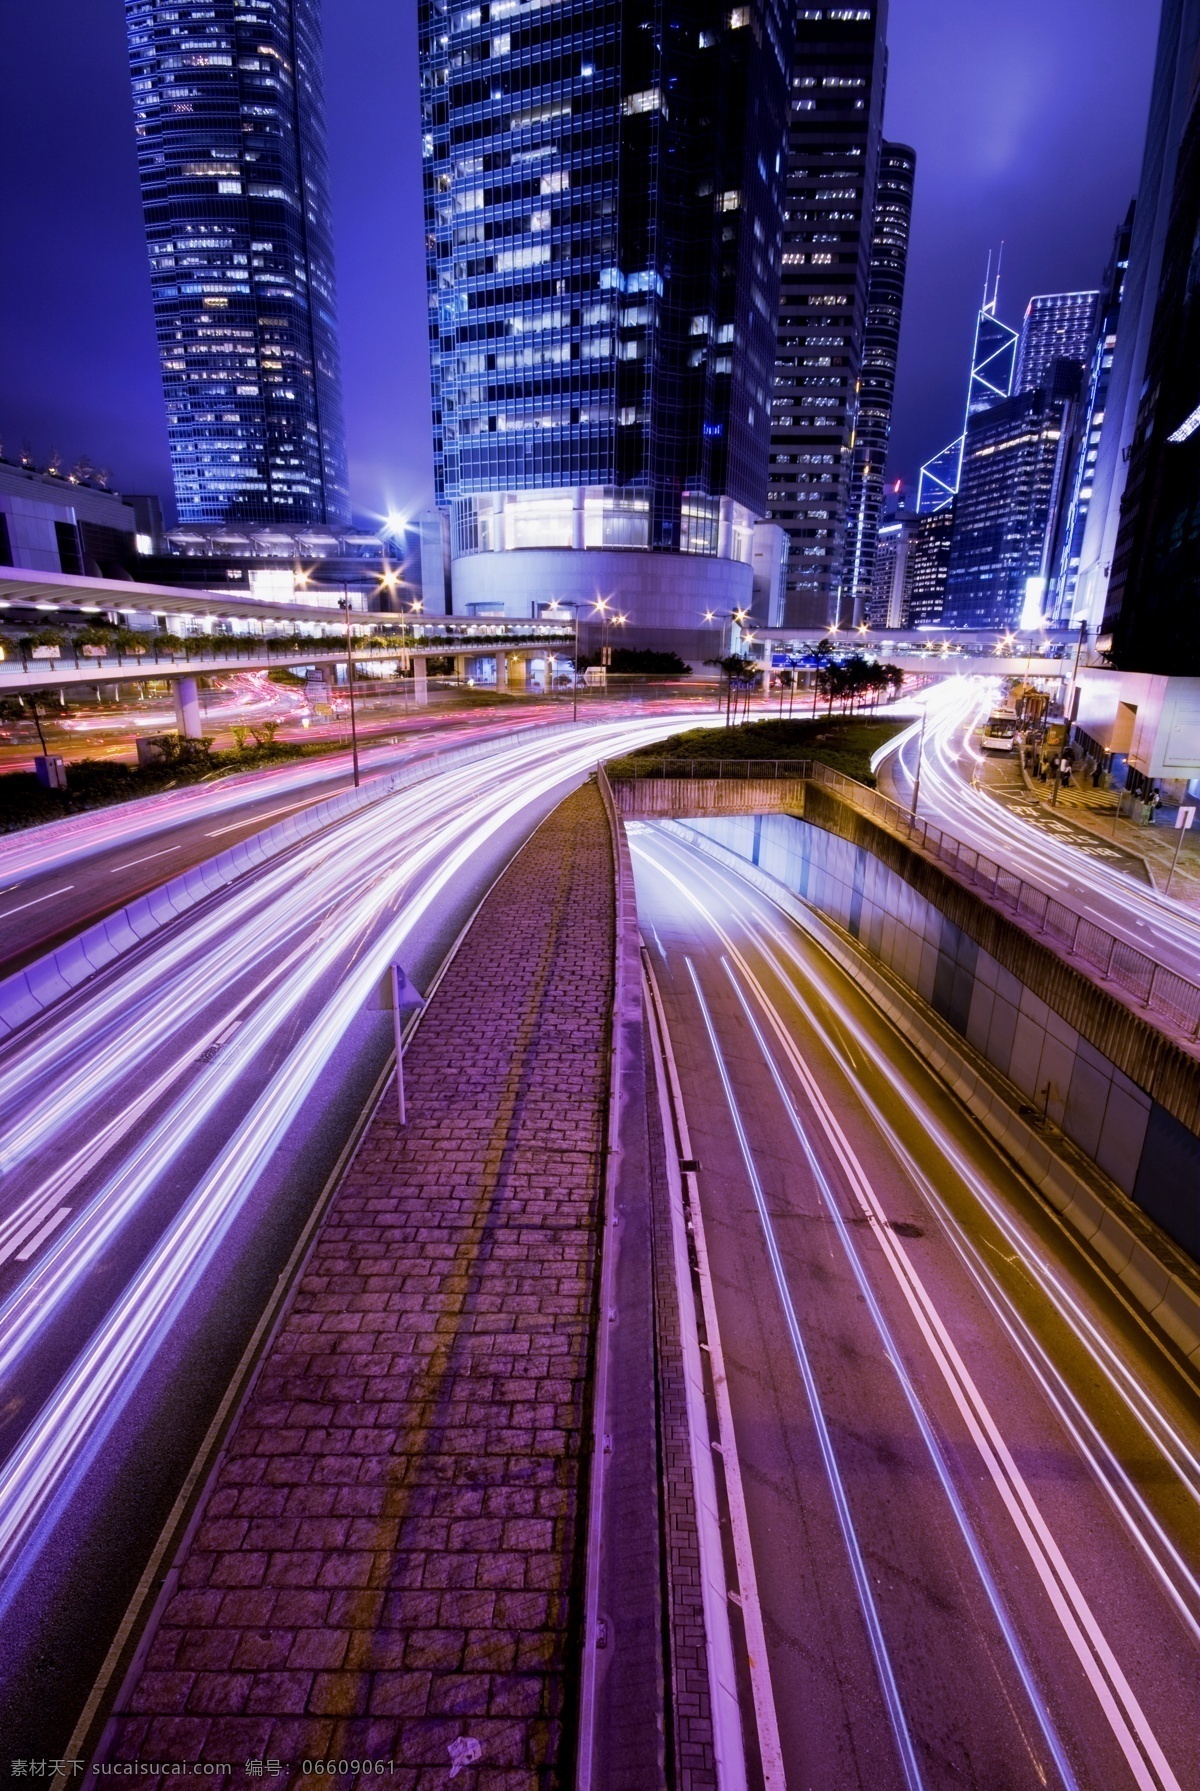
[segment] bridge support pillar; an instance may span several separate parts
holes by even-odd
[[[197,739],[204,737],[197,681],[195,677],[181,677],[173,680],[173,690],[177,728],[181,737]]]
[[[526,690],[528,681],[528,660],[524,655],[514,654],[508,657],[507,672],[507,684],[510,689]]]
[[[467,659],[465,655],[459,655],[454,657],[454,676],[461,683],[465,683],[468,677],[467,664]]]
[[[414,697],[417,706],[424,706],[428,704],[428,684],[427,661],[426,657],[422,655],[414,655],[413,662]]]
[[[496,685],[497,691],[506,691],[508,687],[508,657],[503,651],[498,651],[495,656],[496,676]]]

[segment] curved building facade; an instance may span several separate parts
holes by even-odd
[[[782,216],[792,10],[781,0],[668,8],[658,0],[569,0],[550,9],[520,0],[469,8],[444,0],[420,0],[420,30],[427,258],[437,501],[450,515],[454,608],[483,601],[503,583],[506,603],[540,604],[559,594],[541,582],[570,555],[678,559],[676,571],[627,579],[635,634],[671,605],[649,598],[651,587],[683,593],[699,560],[732,559],[735,527],[747,534],[765,506]],[[677,595],[674,628],[698,623],[704,598]],[[596,564],[570,587],[597,582]]]

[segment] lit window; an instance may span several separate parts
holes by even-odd
[[[622,103],[622,112],[627,116],[662,110],[661,95],[659,88],[655,87],[626,96]]]
[[[727,16],[727,26],[730,30],[734,30],[747,27],[750,21],[750,7],[743,6],[732,9]]]
[[[737,190],[726,190],[721,196],[721,202],[720,209],[725,212],[735,211],[739,209],[741,204],[741,193]]]

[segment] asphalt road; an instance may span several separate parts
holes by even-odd
[[[338,753],[162,793],[0,838],[0,974],[8,974],[142,894],[269,825],[352,786],[352,762],[349,753]],[[517,726],[567,717],[558,704],[552,712],[531,707],[515,715],[461,714],[430,717],[359,753],[362,777],[390,772],[455,745],[502,737]]]
[[[630,829],[642,927],[662,993],[694,1153],[788,1791],[1065,1787],[1173,1791],[1199,1783],[1197,1677],[1200,1607],[1195,1552],[1200,1456],[1197,1391],[937,1082],[802,931],[755,890],[658,827]]]
[[[1028,818],[973,783],[981,757],[972,741],[972,730],[998,696],[998,686],[989,691],[987,681],[962,678],[931,688],[919,798],[919,815],[1016,872],[1087,918],[1192,981],[1200,984],[1200,915],[1148,885],[1144,867],[1118,846],[1110,847],[1085,831],[1041,814]],[[911,800],[919,740],[913,735],[884,760],[879,769],[880,790],[907,808]]]
[[[387,965],[399,956],[418,987],[425,986],[487,885],[538,819],[590,770],[597,757],[641,743],[668,724],[658,721],[617,724],[515,745],[402,791],[311,838],[203,904],[72,993],[0,1050],[0,1649],[0,1740],[25,1756],[58,1757],[149,1551],[280,1272],[389,1054],[393,1021],[377,998]]]

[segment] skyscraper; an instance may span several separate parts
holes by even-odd
[[[915,151],[905,145],[883,142],[871,242],[864,343],[852,460],[845,588],[855,623],[861,621],[872,601],[874,557],[883,503],[883,482],[893,406],[916,163]]]
[[[862,375],[872,240],[878,187],[886,58],[886,0],[872,0],[868,5],[796,9],[796,45],[792,67],[785,231],[771,441],[770,514],[790,536],[784,614],[786,625],[824,629],[833,621],[850,619],[845,586],[856,419]]]
[[[1074,361],[1055,362],[1053,383],[1012,397],[972,416],[967,427],[959,489],[953,505],[953,532],[941,620],[950,627],[1008,628],[1031,623],[1026,604],[1041,616],[1048,539],[1060,470],[1064,406],[1079,396],[1079,367]]]
[[[1094,339],[1098,291],[1034,295],[1028,302],[1017,346],[1012,392],[1030,391],[1048,383],[1054,360],[1070,359],[1085,365],[1089,363]]]
[[[713,627],[703,619],[751,601],[754,529],[764,510],[780,246],[791,10],[780,0],[728,8],[705,2],[670,11],[660,0],[537,9],[509,0],[457,11],[445,0],[421,0],[419,11],[429,314],[437,499],[450,512],[453,598],[457,611],[527,614],[557,597],[575,603],[611,596],[643,642],[666,636],[691,657],[713,650]]]
[[[947,505],[919,516],[909,553],[908,577],[908,626],[914,629],[934,625],[941,621],[953,539],[954,499]]]
[[[349,521],[322,85],[320,0],[173,0],[125,0],[139,166],[176,500],[180,521],[335,525]]]
[[[1061,512],[1061,525],[1051,553],[1051,612],[1057,621],[1076,624],[1075,602],[1082,546],[1092,495],[1098,451],[1105,416],[1134,212],[1133,203],[1116,233],[1113,250],[1102,281],[1097,306],[1097,318],[1083,401],[1077,409],[1071,440],[1066,447],[1069,485]]]
[[[1108,585],[1120,521],[1121,502],[1141,398],[1175,180],[1178,151],[1191,104],[1193,75],[1200,46],[1200,0],[1162,0],[1162,4],[1146,138],[1118,328],[1091,498],[1080,555],[1074,614],[1096,631],[1101,645],[1109,640],[1102,631]]]
[[[1132,445],[1104,621],[1105,633],[1112,633],[1114,662],[1122,669],[1200,678],[1200,82],[1197,78],[1190,118],[1181,142],[1142,398]]]
[[[1018,333],[997,316],[999,273],[992,279],[989,257],[983,300],[976,316],[963,432],[922,466],[918,483],[917,510],[919,514],[932,513],[950,507],[960,486],[967,428],[972,417],[1005,400],[1012,391]]]

